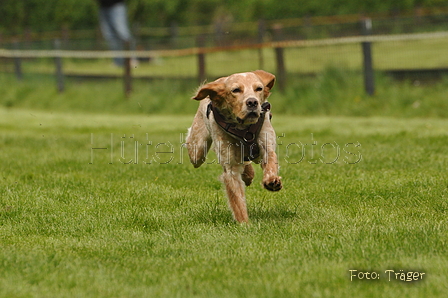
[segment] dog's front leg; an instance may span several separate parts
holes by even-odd
[[[194,119],[191,127],[189,128],[188,133],[186,140],[187,147],[190,160],[194,167],[197,168],[201,166],[205,162],[207,154],[212,144],[212,140],[205,124],[203,114],[200,109]]]
[[[245,184],[242,178],[242,174],[245,168],[241,165],[227,165],[223,165],[224,172],[221,177],[222,182],[225,186],[227,195],[228,196],[229,206],[233,213],[235,220],[241,223],[248,222],[248,216],[245,197]]]
[[[262,130],[262,134],[260,134],[260,144],[263,149],[262,153],[262,159],[261,164],[263,171],[263,185],[267,190],[274,191],[278,191],[282,189],[282,185],[281,178],[278,174],[278,170],[279,168],[277,156],[275,152],[276,144],[276,138],[275,133],[270,123],[271,122],[265,122],[264,127],[265,129]]]
[[[277,156],[276,154],[273,150],[272,152],[268,152],[266,164],[264,161],[262,162],[263,176],[263,185],[267,190],[274,191],[278,191],[282,189],[282,185],[281,178],[278,174],[278,167]]]

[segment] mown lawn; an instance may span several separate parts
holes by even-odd
[[[250,225],[241,225],[233,221],[218,177],[221,173],[211,154],[209,164],[194,170],[180,144],[193,115],[116,115],[41,111],[11,108],[0,110],[0,297],[444,297],[448,289],[447,215],[448,211],[446,170],[448,166],[447,150],[448,121],[444,119],[413,119],[333,117],[302,117],[274,114],[273,123],[280,138],[278,149],[284,188],[280,193],[270,193],[262,189],[259,169],[254,183],[247,191]],[[400,281],[401,274],[409,271],[424,273],[423,278],[413,282]],[[369,272],[380,280],[359,280],[350,270]],[[395,270],[389,280],[386,270]]]

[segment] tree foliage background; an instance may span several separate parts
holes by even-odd
[[[402,10],[410,10],[416,7],[436,7],[447,6],[447,0],[348,0],[344,1],[336,0],[318,0],[308,1],[286,0],[171,0],[127,0],[129,15],[131,23],[137,23],[142,26],[152,26],[159,27],[168,26],[174,22],[181,26],[210,24],[215,20],[224,16],[229,17],[236,22],[255,21],[262,18],[267,20],[310,16],[384,12],[398,12]],[[95,0],[0,0],[0,32],[7,33],[18,33],[27,28],[37,31],[57,30],[61,28],[78,29],[91,29],[97,27],[97,4]]]

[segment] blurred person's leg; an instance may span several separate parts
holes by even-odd
[[[120,50],[124,50],[124,43],[128,41],[130,45],[130,49],[135,49],[135,46],[130,29],[129,29],[127,13],[127,6],[123,3],[118,3],[110,8],[111,20],[113,27],[118,38],[120,42]],[[124,64],[123,58],[118,58],[119,66]]]
[[[127,11],[126,7],[124,3],[118,3],[108,8],[101,8],[99,13],[100,23],[101,30],[104,37],[107,41],[111,50],[114,51],[120,51],[124,50],[124,42],[131,42],[131,48],[134,47],[131,34],[128,26]],[[119,66],[123,66],[124,60],[121,56],[114,58],[114,63]]]

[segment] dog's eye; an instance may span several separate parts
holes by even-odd
[[[241,89],[238,87],[233,89],[232,88],[232,93],[241,93]]]
[[[260,87],[256,87],[255,91],[258,92],[264,91],[263,90],[263,88],[259,86]]]

